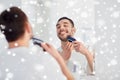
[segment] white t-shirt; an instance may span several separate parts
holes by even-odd
[[[74,50],[73,50],[69,59],[67,63],[67,65],[69,69],[72,73],[75,78],[75,80],[79,80],[83,78],[84,78],[84,76],[95,73],[93,72],[91,72],[89,67],[87,61],[86,57],[82,54],[79,53]],[[62,48],[58,48],[58,51],[61,52],[62,52]]]
[[[0,80],[66,80],[65,76],[62,73],[58,64],[52,56],[47,53],[43,53],[43,51],[41,51],[37,53],[33,53],[29,48],[23,47],[16,47],[18,48],[7,49],[7,50],[2,52],[1,54],[0,52]]]
[[[5,38],[5,37],[1,32],[0,30],[0,52],[2,52],[2,50],[6,49],[8,46],[8,44]]]

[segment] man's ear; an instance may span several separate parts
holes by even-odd
[[[26,22],[25,26],[26,24],[25,29],[26,33],[30,36],[31,39],[33,36],[32,28],[29,22]]]
[[[32,31],[30,24],[27,22],[25,24],[25,30],[29,33],[33,32]]]
[[[74,26],[72,29],[72,35],[74,35],[76,31],[76,28]]]

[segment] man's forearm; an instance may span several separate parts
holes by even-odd
[[[91,72],[93,72],[94,69],[93,68],[94,61],[93,56],[89,51],[85,53],[87,54],[85,55],[87,59]]]
[[[57,58],[56,59],[60,66],[63,73],[67,78],[67,80],[74,80],[73,76],[69,70],[64,60],[61,55],[58,54],[59,57]]]

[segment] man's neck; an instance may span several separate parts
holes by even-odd
[[[61,47],[63,50],[64,46],[66,46],[67,43],[69,43],[69,41],[61,41]],[[73,45],[72,48],[74,51]]]
[[[28,47],[29,45],[29,41],[20,39],[12,42],[7,43],[9,44],[9,48],[14,48],[23,46],[24,47]]]
[[[69,42],[67,41],[61,41],[61,47],[63,50],[64,46],[67,46],[65,45]]]
[[[61,46],[65,46],[68,41],[61,41]]]

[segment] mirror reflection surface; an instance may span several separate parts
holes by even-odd
[[[120,55],[119,56],[119,51],[120,49],[118,45],[120,44],[118,35],[120,32],[120,22],[119,24],[120,18],[120,0],[110,0],[112,1],[106,0],[56,0],[18,0],[10,1],[0,0],[0,13],[5,9],[10,7],[11,6],[17,6],[24,10],[27,15],[32,26],[33,31],[34,35],[46,42],[50,43],[59,50],[61,46],[61,42],[57,35],[57,31],[56,26],[58,19],[64,16],[65,16],[73,20],[76,30],[73,37],[78,41],[83,43],[86,48],[94,55],[94,62],[95,75],[89,75],[86,71],[87,69],[86,64],[88,64],[87,60],[84,55],[78,54],[76,55],[72,54],[70,60],[73,59],[73,61],[68,63],[67,64],[70,70],[71,71],[77,80],[107,80],[105,79],[112,80],[117,80],[120,78],[120,74],[119,70],[120,64],[118,63]],[[2,50],[6,49],[8,45],[3,35],[0,32],[0,52],[2,52]],[[80,59],[84,58],[85,60],[83,61]],[[75,59],[77,59],[78,62],[77,63]],[[33,48],[31,49],[35,49],[37,48]],[[0,71],[0,75],[1,77],[1,73]],[[83,64],[83,66],[80,65]],[[72,72],[77,72],[75,73]]]

